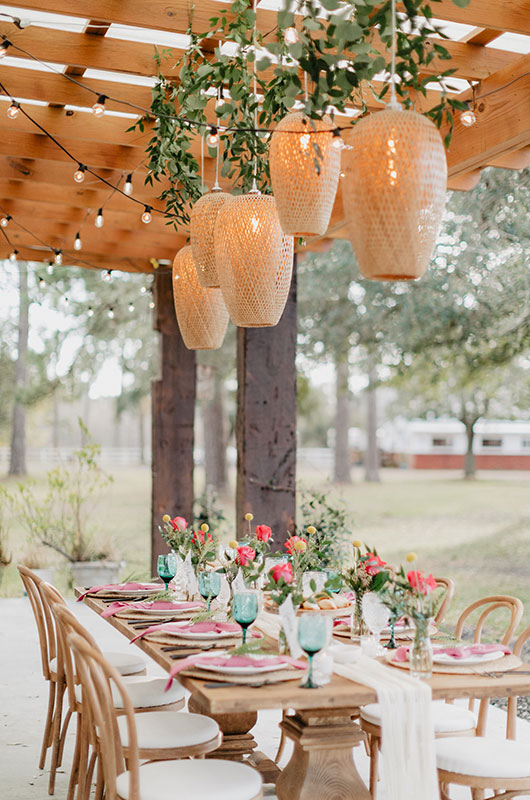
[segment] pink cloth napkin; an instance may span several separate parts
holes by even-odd
[[[510,648],[501,644],[488,644],[476,643],[471,645],[455,646],[438,647],[434,649],[434,654],[446,654],[451,656],[456,659],[460,659],[473,655],[480,655],[488,653],[497,652],[500,654],[511,654]],[[406,661],[408,656],[409,646],[402,646],[397,649],[392,660],[400,662]]]
[[[285,664],[298,669],[306,669],[307,663],[303,662],[286,655],[271,657],[258,658],[246,656],[228,655],[213,658],[207,655],[198,654],[181,660],[173,666],[169,674],[169,679],[164,691],[167,691],[170,689],[174,676],[178,674],[181,670],[194,666],[199,666],[203,663],[211,664],[216,666],[245,667],[249,666],[256,667],[266,666],[270,664]]]
[[[214,634],[224,632],[230,632],[237,636],[241,631],[241,627],[237,624],[233,623],[215,622],[207,621],[187,625],[183,625],[179,623],[171,622],[156,624],[143,631],[129,641],[132,643],[150,633],[167,631],[176,633],[193,631],[199,633],[210,633]],[[261,634],[251,631],[252,636],[261,638]]]
[[[150,601],[130,602],[117,601],[112,603],[102,612],[101,617],[106,618],[111,617],[119,611],[125,608],[135,610],[155,610],[159,611],[172,610],[176,612],[191,609],[199,609],[203,607],[203,604],[199,602],[192,602]]]
[[[94,594],[103,591],[115,591],[115,590],[132,591],[153,590],[153,584],[148,584],[132,582],[128,583],[120,584],[114,584],[95,586],[91,587],[79,596],[78,601],[82,601],[87,594]],[[160,590],[162,591],[164,585],[160,584]]]

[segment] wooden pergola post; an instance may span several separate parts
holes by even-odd
[[[297,333],[296,260],[295,254],[293,277],[288,301],[280,322],[275,327],[239,329],[237,341],[237,361],[238,383],[236,432],[237,444],[237,479],[236,512],[238,538],[244,538],[248,531],[244,516],[248,511],[254,514],[254,523],[271,525],[276,546],[281,543],[294,531],[296,502],[295,493],[296,461],[296,405],[297,399],[295,362]]]
[[[174,310],[171,272],[155,273],[154,288],[155,313],[154,328],[160,332],[160,378],[152,383],[152,505],[151,566],[152,574],[156,575],[158,554],[167,552],[167,547],[157,530],[164,514],[184,516],[191,523],[193,504],[193,477],[194,421],[196,386],[196,371],[195,352],[186,349],[179,331]]]

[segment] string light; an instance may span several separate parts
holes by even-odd
[[[208,143],[211,147],[216,146],[219,140],[217,127],[212,125],[210,128],[210,134],[208,137]]]
[[[0,221],[0,225],[2,228],[6,228],[11,220],[12,219],[11,215],[7,214],[7,215],[3,217]]]
[[[51,261],[49,261],[46,270],[48,275],[52,275],[54,270],[53,269],[53,265]]]
[[[5,39],[0,47],[0,59],[4,58],[11,43],[6,39],[6,41]]]
[[[87,310],[87,315],[88,317],[92,317],[94,315],[94,311],[93,311],[92,307],[89,306]]]
[[[287,27],[284,32],[284,41],[286,45],[296,44],[299,40],[299,34],[296,28],[292,27]]]
[[[140,290],[141,294],[146,294],[147,292],[147,288],[144,286],[142,286]]]
[[[101,207],[98,211],[96,218],[94,223],[97,228],[102,228],[104,224],[103,211]]]
[[[14,101],[13,101],[7,110],[7,115],[9,119],[14,119],[18,116],[20,107],[18,103]]]
[[[333,137],[332,146],[337,149],[343,149],[344,143],[339,128],[335,128],[332,133]]]
[[[460,113],[460,121],[464,127],[469,127],[473,126],[476,122],[476,116],[472,108],[468,108]]]
[[[92,107],[92,111],[95,117],[102,117],[105,112],[105,107],[106,95],[99,95],[96,102]]]
[[[113,279],[112,278],[111,270],[109,269],[105,271],[102,276],[102,280],[108,283],[109,282]]]
[[[81,164],[80,163],[78,168],[74,174],[74,181],[77,183],[82,183],[85,179],[86,166]]]
[[[224,87],[220,86],[218,92],[215,104],[215,108],[217,109],[223,105],[225,101],[224,100],[224,95],[223,88]]]
[[[62,249],[58,249],[53,252],[55,252],[54,263],[57,265],[62,265]]]
[[[128,174],[126,180],[124,187],[124,193],[129,196],[132,194],[133,190],[132,178],[132,174]]]
[[[151,210],[152,210],[150,206],[146,205],[145,204],[143,215],[142,213],[141,219],[143,223],[148,224],[151,222],[152,218]]]
[[[134,312],[135,308],[134,304],[131,302],[130,304],[129,302],[128,309],[130,313]]]
[[[12,264],[13,263],[17,261],[18,254],[18,250],[15,249],[9,256],[9,260]]]
[[[153,300],[151,300],[149,304],[149,308],[152,309],[156,308],[155,307],[155,304]]]
[[[46,282],[43,277],[40,277],[39,282],[39,287],[42,289],[46,287],[47,286]]]
[[[107,313],[107,316],[111,319],[113,319],[115,315],[114,313],[114,309],[111,307],[110,307]]]
[[[76,235],[74,243],[74,250],[79,251],[82,249],[82,243],[79,231]]]

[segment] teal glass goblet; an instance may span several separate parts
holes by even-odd
[[[298,620],[298,642],[307,655],[308,659],[308,676],[306,681],[301,684],[301,688],[318,688],[318,684],[313,681],[313,659],[314,655],[327,646],[331,635],[332,623],[331,617],[316,613],[305,613],[300,616]]]
[[[169,582],[175,577],[177,570],[177,562],[175,554],[171,553],[165,555],[159,555],[157,563],[157,571],[160,578],[164,581],[166,590],[167,591],[169,586]]]
[[[211,601],[219,595],[221,588],[221,578],[220,574],[214,571],[206,571],[206,570],[199,573],[199,591],[201,595],[207,602],[207,610],[210,611]]]
[[[258,610],[259,606],[257,593],[252,591],[246,591],[233,594],[232,613],[235,620],[243,628],[243,645],[246,641],[247,628],[255,621],[258,614]]]

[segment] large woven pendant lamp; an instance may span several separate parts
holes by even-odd
[[[300,111],[292,111],[279,122],[271,138],[269,163],[272,186],[283,231],[294,236],[314,236],[324,234],[328,226],[337,190],[341,166],[340,139],[333,134],[333,125],[329,117],[319,120],[312,120]]]
[[[219,210],[214,235],[216,264],[222,293],[232,321],[239,327],[264,327],[277,325],[287,301],[292,275],[293,253],[293,238],[284,234],[281,228],[274,198],[253,190],[245,195],[235,196]]]
[[[351,147],[345,151],[343,164],[346,177],[341,187],[348,231],[362,274],[372,280],[412,280],[421,277],[428,267],[444,211],[447,179],[447,163],[442,139],[434,123],[423,115],[402,109],[396,98],[396,15],[395,0],[391,0],[392,26],[391,101],[383,111],[374,113],[356,123],[347,141]]]
[[[187,246],[181,249],[175,257],[173,264],[173,292],[176,316],[178,324],[185,346],[191,350],[213,350],[221,347],[228,326],[228,313],[220,289],[211,289],[202,287],[198,279],[191,247]]]

